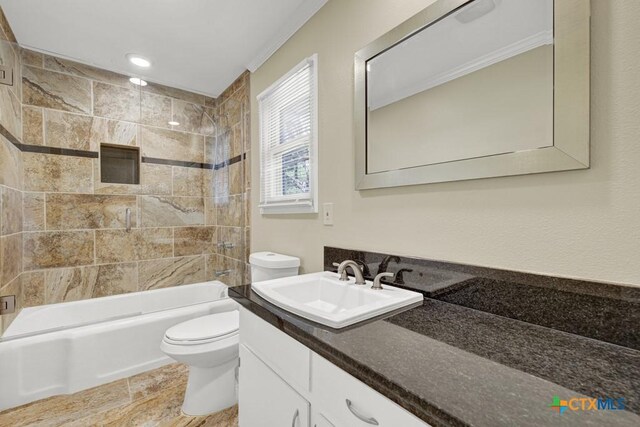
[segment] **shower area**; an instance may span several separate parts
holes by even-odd
[[[125,75],[19,47],[0,9],[0,378],[0,425],[25,425],[42,410],[55,426],[79,417],[68,412],[76,404],[78,412],[115,410],[113,395],[102,406],[82,392],[104,397],[104,391],[95,392],[93,387],[111,387],[107,393],[122,393],[122,409],[157,392],[159,381],[170,379],[172,391],[187,373],[160,353],[159,344],[167,325],[219,310],[226,305],[226,287],[248,283],[249,223],[249,72],[244,73],[217,98],[143,81],[140,75]],[[55,406],[68,408],[59,414],[45,403],[71,393]],[[80,372],[70,366],[94,367]],[[133,351],[138,340],[145,349]]]

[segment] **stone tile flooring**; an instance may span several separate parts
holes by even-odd
[[[180,364],[171,364],[160,368],[131,377],[106,384],[70,395],[55,396],[0,412],[0,426],[15,427],[26,426],[53,427],[57,426],[74,427],[141,427],[237,427],[238,406],[204,417],[191,417],[180,413],[188,376],[188,368]]]

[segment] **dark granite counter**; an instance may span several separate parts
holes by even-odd
[[[341,330],[327,328],[291,314],[267,302],[251,290],[251,286],[229,288],[229,295],[244,307],[310,348],[320,355],[389,398],[433,426],[525,426],[566,425],[599,426],[640,426],[639,406],[640,388],[640,351],[626,348],[427,298],[423,305],[382,319],[366,322]],[[555,395],[564,400],[576,397],[623,397],[628,407],[622,411],[568,411],[561,415],[549,408]]]
[[[426,298],[421,306],[399,311],[340,330],[331,329],[291,314],[262,299],[248,286],[229,288],[229,295],[241,305],[433,426],[542,426],[569,425],[592,426],[640,426],[640,351],[635,347],[639,324],[631,325],[632,331],[623,331],[608,340],[593,339],[602,329],[587,328],[588,336],[572,333],[521,319],[537,309],[534,304],[524,311],[521,297],[516,304],[521,308],[514,311],[499,303],[505,291],[482,282],[468,282],[477,275],[453,271],[446,274],[438,272],[449,284],[439,287],[438,296],[444,299]],[[624,399],[624,410],[567,410],[561,414],[550,408],[555,395],[561,400],[595,398]],[[635,291],[626,289],[624,299],[635,304]],[[492,303],[471,296],[476,293],[491,295]],[[574,317],[566,312],[555,315],[558,319]],[[535,292],[530,295],[532,304],[538,303]],[[550,308],[543,304],[537,311],[544,312]],[[603,313],[592,313],[599,322]],[[565,292],[561,290],[548,288],[548,292]],[[629,343],[626,347],[609,341]],[[589,291],[592,296],[602,297],[595,291]],[[508,285],[506,295],[514,296]],[[558,301],[547,294],[548,301]],[[629,313],[632,320],[638,311]],[[452,275],[459,275],[458,280],[452,280]],[[561,281],[562,287],[570,286]]]

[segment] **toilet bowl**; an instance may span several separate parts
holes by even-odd
[[[239,311],[231,311],[204,316],[181,323],[168,329],[161,344],[161,350],[170,357],[189,366],[189,377],[182,410],[185,414],[196,416],[205,415],[225,409],[237,403],[237,375],[239,347]],[[297,275],[300,262],[300,258],[269,252],[258,252],[250,255],[251,273],[253,282],[275,279]]]
[[[237,376],[239,340],[239,315],[238,310],[208,315],[190,320],[171,327],[166,332],[161,345],[161,350],[175,360],[189,366],[189,378],[182,408],[184,414],[194,416],[205,415],[231,407],[237,403]]]

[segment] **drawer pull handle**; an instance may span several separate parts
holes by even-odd
[[[378,421],[375,418],[371,417],[366,417],[360,414],[354,407],[352,403],[349,399],[346,399],[346,404],[351,413],[359,419],[364,422],[368,424],[375,425],[379,425]]]
[[[292,427],[295,427],[296,423],[297,418],[298,420],[299,415],[299,411],[297,408],[296,410],[293,417],[292,423]]]

